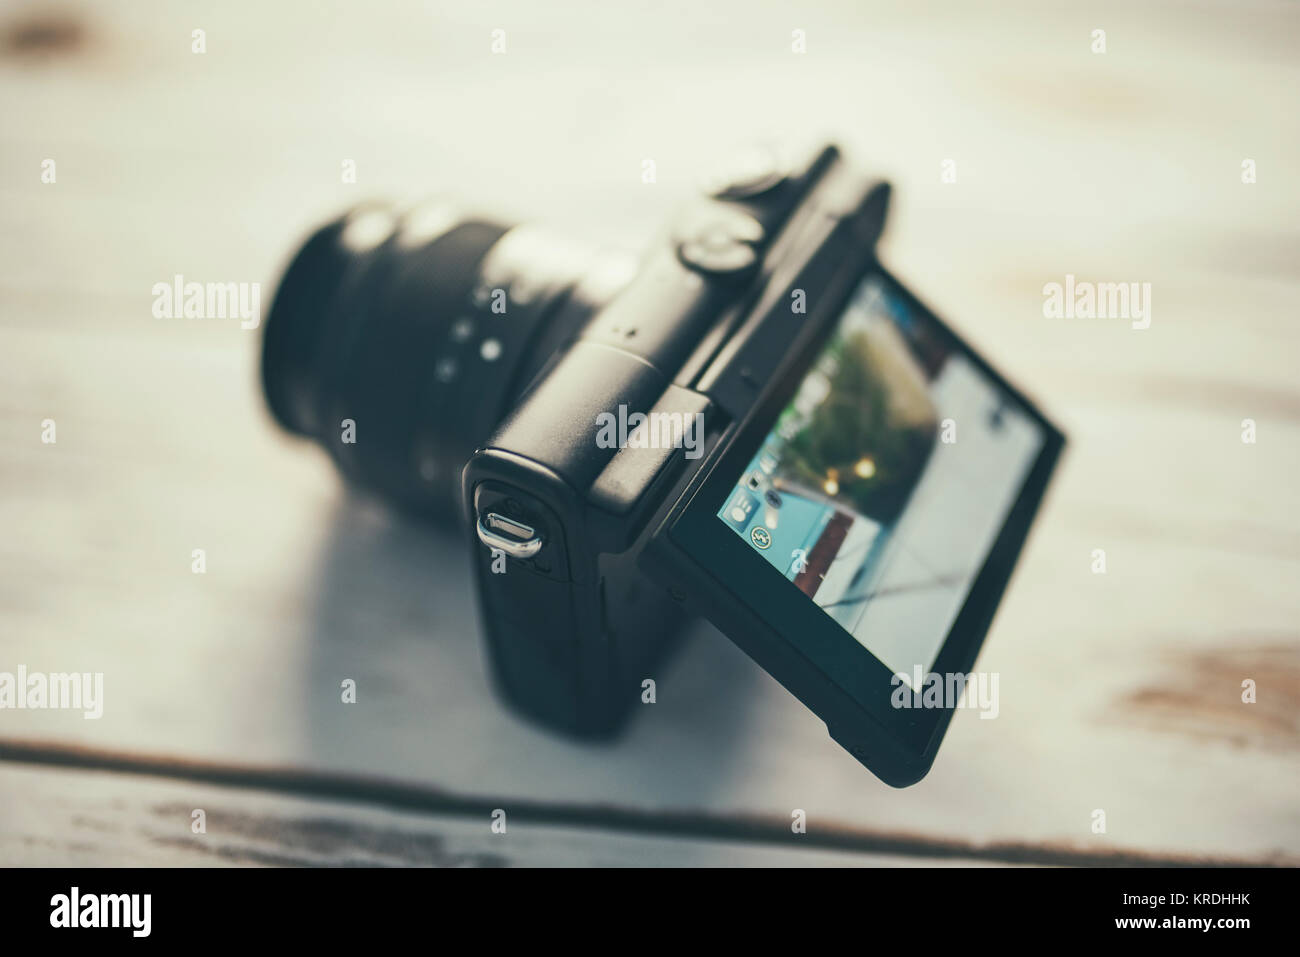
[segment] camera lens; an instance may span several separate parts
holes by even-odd
[[[460,513],[460,471],[537,374],[632,275],[627,258],[570,242],[532,226],[511,226],[464,214],[439,201],[401,212],[384,205],[363,205],[319,229],[302,247],[285,272],[264,325],[262,379],[268,406],[281,426],[324,444],[346,476],[412,511],[443,519]]]

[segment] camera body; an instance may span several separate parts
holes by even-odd
[[[831,736],[884,782],[903,787],[925,776],[956,709],[979,698],[973,666],[1065,443],[1059,429],[881,266],[874,253],[889,206],[889,185],[859,173],[829,144],[792,159],[773,150],[752,150],[681,210],[638,262],[559,239],[543,230],[471,216],[440,202],[403,210],[362,206],[315,232],[288,267],[264,327],[262,379],[271,412],[286,429],[322,443],[349,479],[418,515],[461,525],[468,537],[485,642],[496,685],[509,705],[542,725],[579,737],[611,736],[636,709],[687,616],[705,616],[828,725]]]
[[[678,214],[666,235],[651,248],[632,282],[596,314],[567,349],[554,355],[498,429],[470,459],[463,473],[464,500],[474,537],[474,565],[481,611],[495,674],[509,701],[532,717],[578,735],[601,735],[615,730],[641,698],[643,681],[671,646],[687,597],[657,585],[640,562],[656,517],[676,498],[721,439],[759,405],[767,385],[788,374],[831,313],[827,308],[861,272],[883,227],[890,192],[886,184],[857,175],[832,146],[788,165],[775,153],[755,153]],[[640,424],[625,441],[601,441],[610,420]]]

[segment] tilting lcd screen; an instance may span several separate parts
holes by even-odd
[[[741,476],[718,516],[894,673],[930,670],[1046,439],[1043,427],[945,335],[935,320],[909,303],[884,276],[872,275],[860,284],[829,342]]]

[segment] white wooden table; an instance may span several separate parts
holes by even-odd
[[[1298,116],[1300,12],[1293,3],[1009,5],[995,14],[967,4],[762,6],[730,0],[699,6],[404,4],[70,4],[63,15],[23,2],[0,10],[0,387],[0,669],[104,672],[105,716],[96,722],[62,711],[0,711],[0,864],[525,863],[805,864],[1300,861],[1300,394]],[[309,227],[363,197],[443,193],[635,249],[718,155],[748,139],[825,133],[895,180],[897,204],[882,254],[902,277],[1064,425],[1072,444],[979,661],[1002,676],[999,719],[958,712],[931,776],[905,792],[883,787],[829,739],[823,726],[711,627],[699,623],[626,737],[612,746],[577,746],[512,718],[487,688],[463,546],[349,495],[322,454],[277,432],[262,405],[256,375],[258,337],[232,322],[153,319],[151,286],[178,273],[203,281],[262,281],[267,304],[279,269]],[[1043,318],[1042,287],[1071,273],[1082,279],[1152,283],[1152,324]],[[791,810],[807,811],[808,835],[790,835]],[[206,835],[190,832],[192,809],[208,811]],[[496,807],[512,822],[504,836],[488,830]],[[507,54],[490,53],[492,29],[506,30]],[[358,184],[340,183],[343,159],[356,160]],[[358,703],[340,703],[343,679],[356,679]],[[1241,443],[1242,419],[1257,421],[1258,443]],[[206,550],[207,574],[190,573],[194,548]],[[1106,29],[1107,53],[1091,53],[1093,28]],[[1256,161],[1258,183],[1240,182],[1244,158]],[[1257,681],[1258,702],[1241,703],[1244,678]],[[42,420],[56,420],[57,443],[41,443]],[[207,53],[190,52],[194,28],[206,30]],[[42,160],[56,160],[57,182],[41,183]],[[655,159],[658,183],[640,181],[645,158]],[[807,54],[790,52],[795,29],[806,31]],[[1091,573],[1096,548],[1107,552],[1107,574]],[[1093,810],[1106,811],[1107,833],[1092,833]],[[945,159],[956,161],[957,182],[940,182]]]

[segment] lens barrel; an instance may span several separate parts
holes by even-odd
[[[360,206],[316,231],[292,260],[277,290],[263,333],[262,382],[271,413],[286,430],[320,441],[350,479],[417,513],[444,520],[461,513],[459,473],[472,452],[483,444],[529,383],[631,275],[627,258],[567,242],[531,226],[511,226],[462,214],[448,204],[436,201],[403,212],[378,204]]]

